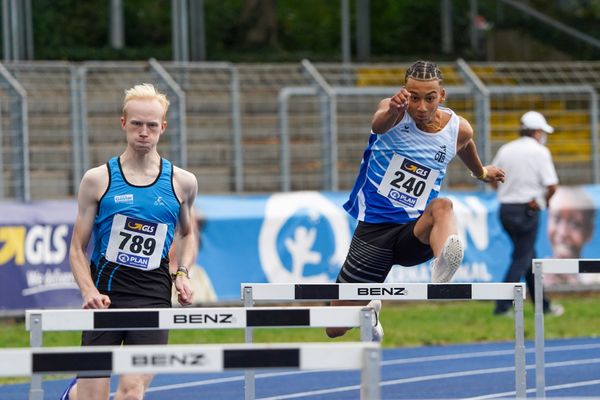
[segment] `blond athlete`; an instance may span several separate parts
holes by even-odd
[[[504,171],[491,165],[483,166],[477,153],[473,137],[473,130],[469,122],[441,104],[445,101],[446,93],[442,85],[442,74],[434,63],[419,60],[406,70],[404,87],[393,96],[382,100],[372,119],[371,132],[358,175],[350,196],[344,207],[358,222],[347,257],[337,278],[338,283],[382,283],[393,265],[413,266],[434,258],[431,264],[432,282],[449,282],[462,262],[463,245],[458,236],[451,200],[438,196],[449,163],[455,155],[459,156],[473,176],[485,182],[504,181]],[[328,337],[342,336],[348,328],[327,328]],[[380,340],[384,332],[378,322],[373,332],[375,340]],[[333,305],[358,304],[354,302],[335,301]],[[378,311],[382,303],[377,301],[370,304]]]
[[[90,309],[121,308],[171,308],[171,288],[174,282],[181,305],[190,305],[193,293],[188,281],[187,267],[194,263],[196,239],[191,228],[191,212],[197,193],[197,181],[194,175],[173,165],[157,153],[157,145],[167,126],[166,115],[170,102],[150,84],[136,85],[125,92],[121,124],[127,143],[124,152],[104,165],[88,170],[81,181],[78,197],[78,211],[70,248],[71,269],[83,297],[83,308]],[[82,333],[82,346],[108,345],[167,344],[169,331],[134,331],[87,331]],[[109,399],[109,376],[77,378],[67,389],[61,399]],[[148,374],[130,374],[121,376],[115,399],[141,399],[154,375]],[[174,239],[177,244],[177,270],[173,275],[169,270],[168,251]],[[85,252],[93,232],[94,251],[89,262]]]

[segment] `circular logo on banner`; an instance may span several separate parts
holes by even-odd
[[[285,283],[290,282],[328,282],[336,277],[346,256],[351,239],[349,222],[344,210],[317,192],[274,193],[268,200],[266,204],[264,220],[259,236],[259,252],[260,262],[269,282]]]

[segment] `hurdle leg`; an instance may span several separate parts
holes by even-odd
[[[515,338],[515,380],[516,398],[521,399],[526,398],[526,363],[525,354],[524,331],[523,303],[523,292],[524,288],[521,286],[515,286],[514,291]]]
[[[535,296],[534,298],[535,312],[535,349],[536,371],[536,397],[540,399],[545,398],[545,379],[544,328],[543,301],[543,285],[542,262],[534,259],[533,264]]]
[[[361,312],[360,338],[360,340],[365,342],[369,342],[373,340],[373,325],[375,321],[373,319],[373,313],[371,308],[364,308]]]
[[[380,349],[365,349],[363,356],[363,366],[361,370],[361,389],[360,400],[381,400],[380,385],[380,375],[381,353]]]
[[[30,330],[30,347],[41,347],[43,343],[42,328],[42,318],[41,314],[32,314],[30,318],[31,329]],[[29,400],[43,400],[42,375],[38,374],[32,374],[30,386],[29,396]]]
[[[245,400],[255,400],[255,377],[254,370],[246,369],[244,373],[245,376],[244,381],[244,396]],[[251,287],[244,287],[243,294],[244,307],[248,308],[254,306],[253,296]],[[249,327],[245,327],[245,342],[249,343],[253,342],[253,328]]]

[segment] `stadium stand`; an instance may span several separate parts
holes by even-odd
[[[28,93],[29,126],[30,187],[32,198],[58,198],[69,196],[72,191],[71,184],[72,150],[72,140],[70,94],[70,64],[61,62],[38,62],[32,63],[6,64],[8,71],[17,79]],[[13,144],[5,142],[3,149],[3,158],[9,166],[15,156]],[[4,185],[8,190],[6,196],[11,197],[11,185]],[[1,113],[5,116],[9,115],[9,109],[3,109]],[[14,169],[5,165],[4,170],[9,171]]]
[[[187,167],[199,177],[201,193],[270,192],[282,190],[280,105],[278,97],[284,89],[293,87],[316,88],[315,84],[298,63],[276,64],[181,63],[168,62],[161,64],[186,94]],[[78,150],[72,132],[78,130],[78,115],[83,115],[89,141],[88,168],[104,162],[123,144],[119,121],[123,90],[139,82],[158,82],[147,62],[91,62],[79,64],[62,62],[21,62],[6,64],[8,70],[27,92],[28,105],[31,199],[72,197],[76,190],[73,156]],[[542,111],[557,130],[548,143],[556,162],[561,181],[566,184],[592,183],[592,139],[589,94],[558,91],[554,93],[536,93],[516,94],[496,92],[491,96],[490,132],[492,154],[503,143],[517,136],[519,115],[530,109]],[[325,168],[324,112],[327,99],[317,94],[289,96],[288,109],[291,190],[327,190],[324,180]],[[562,63],[473,63],[469,65],[486,86],[497,88],[548,85],[563,87],[585,84],[600,89],[600,62],[566,62]],[[354,180],[366,141],[372,114],[382,95],[369,94],[353,95],[345,93],[337,95],[337,161],[340,190],[349,190]],[[391,92],[402,85],[406,64],[346,64],[318,63],[314,66],[330,86],[341,88],[389,88]],[[469,120],[477,133],[484,131],[478,125],[474,95],[449,91],[447,105]],[[456,161],[449,166],[447,185],[451,188],[474,188],[474,183]],[[454,62],[440,63],[447,87],[469,88]],[[11,161],[14,156],[9,135],[4,134],[3,145],[5,196],[10,199]],[[72,80],[75,68],[85,66],[83,89],[78,93]],[[0,87],[1,112],[5,116],[11,112],[8,94]],[[72,112],[73,93],[79,94],[85,104],[85,113]],[[164,155],[170,157],[170,138],[168,134],[160,145]],[[11,126],[3,117],[2,130],[7,133]],[[236,134],[241,135],[240,147],[236,147]],[[239,98],[238,113],[234,104]],[[171,130],[177,124],[170,120]],[[476,136],[478,144],[484,139]]]

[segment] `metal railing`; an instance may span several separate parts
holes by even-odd
[[[0,187],[0,199],[43,199],[75,196],[82,174],[92,166],[102,164],[125,145],[118,122],[124,89],[143,82],[153,82],[167,94],[173,105],[169,113],[168,133],[158,146],[161,154],[198,175],[200,193],[239,193],[302,190],[350,190],[368,137],[372,115],[380,99],[393,95],[402,85],[405,64],[314,64],[306,59],[300,64],[161,63],[151,60],[145,62],[19,62],[0,67],[0,112],[3,118],[0,131],[4,136],[0,153],[0,170],[4,178]],[[600,63],[469,63],[459,60],[455,63],[441,63],[448,95],[447,105],[472,123],[482,161],[489,162],[500,145],[517,136],[519,116],[531,109],[542,112],[557,130],[548,140],[562,184],[600,183],[600,142],[598,134],[598,96]],[[475,188],[475,184],[454,161],[448,167],[446,187]]]
[[[25,201],[30,201],[29,162],[29,124],[28,99],[26,91],[19,81],[17,81],[4,65],[0,64],[0,85],[6,90],[9,97],[9,122],[11,148],[10,152],[11,176],[9,185],[12,193],[12,197]],[[4,163],[0,164],[0,186],[2,191],[2,195],[5,196],[4,185]],[[0,156],[3,152],[3,140],[0,140]],[[2,162],[4,158],[2,154]]]

